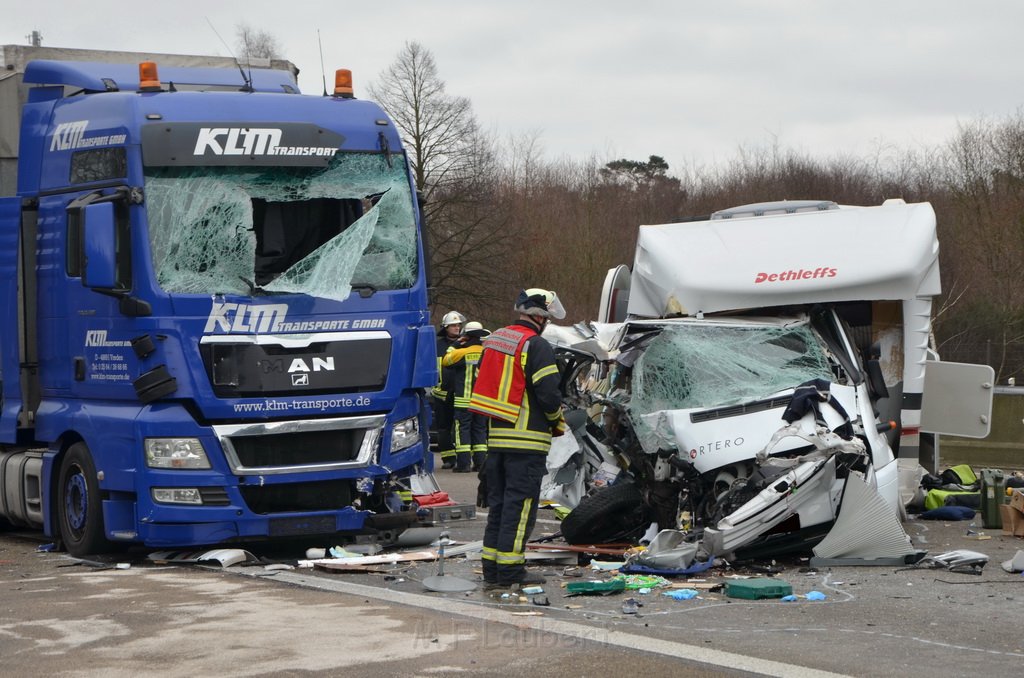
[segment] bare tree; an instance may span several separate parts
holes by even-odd
[[[432,299],[438,310],[453,307],[472,313],[487,306],[494,289],[495,269],[510,237],[495,185],[496,172],[494,144],[478,126],[469,99],[449,94],[431,52],[417,42],[405,43],[395,61],[367,88],[370,94],[392,117],[405,145],[417,189],[423,198],[423,208],[431,249]]]
[[[446,83],[440,78],[432,53],[417,42],[407,42],[394,62],[368,88],[371,97],[384,107],[396,124],[407,148],[417,188],[430,200],[434,191],[463,179],[471,165],[465,147],[477,140],[478,127],[469,98],[450,95],[446,90]]]
[[[276,37],[264,29],[256,29],[243,22],[236,26],[236,53],[239,59],[256,58],[277,59],[282,58],[282,50]]]

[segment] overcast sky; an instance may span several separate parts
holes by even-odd
[[[1017,0],[846,1],[688,1],[520,0],[513,2],[291,0],[134,2],[98,0],[0,0],[0,44],[25,44],[32,29],[41,31],[44,46],[224,55],[229,53],[210,25],[234,50],[236,25],[243,22],[274,34],[287,58],[300,67],[299,85],[306,94],[321,92],[321,60],[316,41],[319,29],[328,84],[336,67],[353,69],[357,97],[393,61],[406,41],[417,41],[432,52],[450,93],[469,98],[482,125],[502,137],[536,133],[548,158],[646,159],[651,154],[663,155],[674,171],[733,159],[740,149],[775,145],[826,158],[844,155],[863,157],[946,142],[961,122],[1017,116],[1024,101],[1024,2]]]

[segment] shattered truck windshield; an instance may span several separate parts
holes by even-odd
[[[716,407],[756,400],[815,378],[832,380],[828,354],[814,331],[806,324],[791,326],[741,326],[683,324],[667,326],[651,341],[636,362],[633,370],[631,409],[638,415],[664,410]]]
[[[417,236],[406,166],[400,156],[362,153],[338,153],[327,167],[151,167],[146,169],[146,200],[150,242],[157,279],[162,288],[170,293],[251,295],[255,294],[300,293],[339,300],[346,299],[353,288],[375,290],[409,288],[417,277]]]

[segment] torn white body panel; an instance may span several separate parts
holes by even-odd
[[[540,501],[550,502],[571,508],[575,507],[586,493],[585,474],[582,466],[585,462],[579,444],[574,436],[566,435],[553,438],[546,460],[548,472],[541,481]]]
[[[855,558],[867,561],[881,559],[899,558],[915,553],[910,539],[903,529],[899,519],[881,496],[858,474],[852,472],[846,481],[839,513],[834,526],[822,541],[812,550],[818,558]]]
[[[727,555],[761,537],[779,524],[795,515],[799,521],[799,530],[834,521],[842,490],[842,482],[836,479],[835,456],[800,463],[784,475],[774,480],[754,498],[704,532],[703,543],[709,553],[716,556]]]

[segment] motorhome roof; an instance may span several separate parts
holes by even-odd
[[[797,201],[782,201],[755,203],[731,208],[714,212],[711,216],[712,220],[787,214],[810,213],[836,209],[840,208],[834,201],[805,200]]]
[[[631,317],[664,318],[750,309],[848,301],[897,300],[936,295],[940,292],[935,214],[930,204],[889,200],[877,207],[838,206],[825,200],[796,203],[771,203],[728,210],[732,217],[695,222],[641,226],[630,281],[628,313]]]

